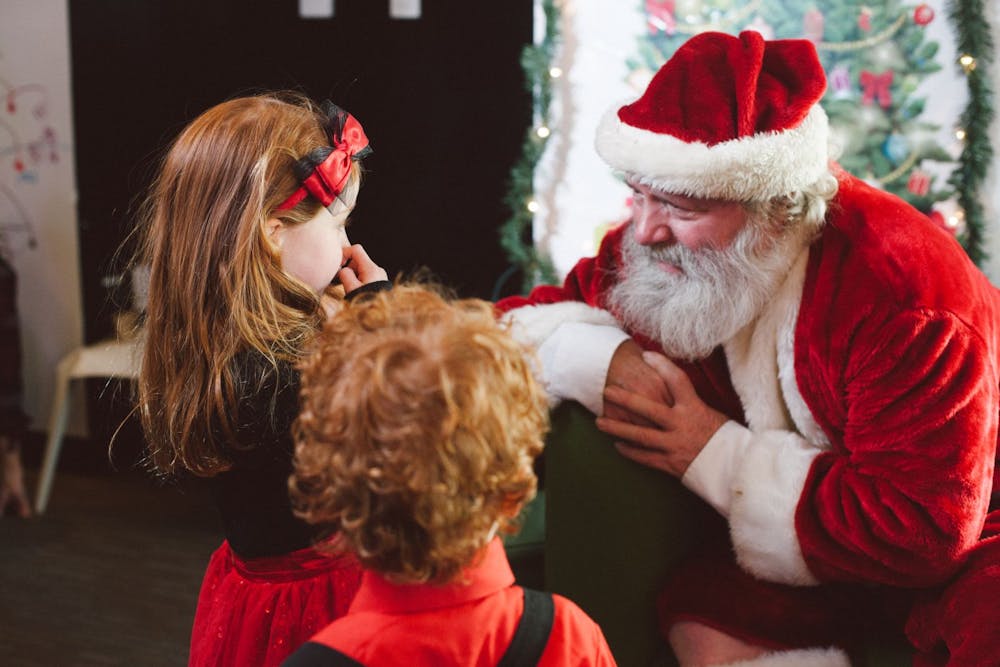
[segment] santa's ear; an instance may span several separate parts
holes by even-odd
[[[266,237],[274,247],[280,249],[282,245],[283,235],[284,231],[287,227],[286,223],[275,217],[267,219],[264,224],[264,233]]]

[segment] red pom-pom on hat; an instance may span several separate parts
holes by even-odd
[[[738,200],[759,200],[793,192],[817,180],[828,168],[828,122],[819,104],[827,83],[813,43],[807,40],[764,40],[756,31],[745,31],[737,37],[717,32],[702,33],[687,41],[659,70],[639,99],[605,115],[597,131],[597,150],[614,168],[637,175],[644,181],[665,190],[693,196]]]

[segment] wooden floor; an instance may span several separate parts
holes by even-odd
[[[177,666],[186,664],[189,633],[200,582],[209,555],[222,539],[214,510],[205,496],[160,485],[135,470],[128,472],[58,472],[47,514],[27,520],[0,518],[0,664],[9,667],[110,666],[114,665]],[[34,490],[34,473],[28,481]]]

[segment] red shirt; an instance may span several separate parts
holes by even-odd
[[[314,636],[311,641],[334,648],[369,667],[428,665],[496,666],[509,645],[522,614],[523,594],[515,581],[500,540],[496,538],[488,545],[480,562],[466,569],[457,581],[442,586],[426,584],[396,585],[368,569],[364,572],[360,589],[345,616],[333,622]],[[574,665],[587,666],[616,665],[599,626],[570,600],[553,594],[555,608],[552,631],[539,663],[541,667]]]

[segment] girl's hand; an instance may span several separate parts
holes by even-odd
[[[386,271],[374,263],[360,244],[354,244],[343,249],[344,267],[338,272],[337,277],[344,288],[348,293],[366,284],[388,280]]]

